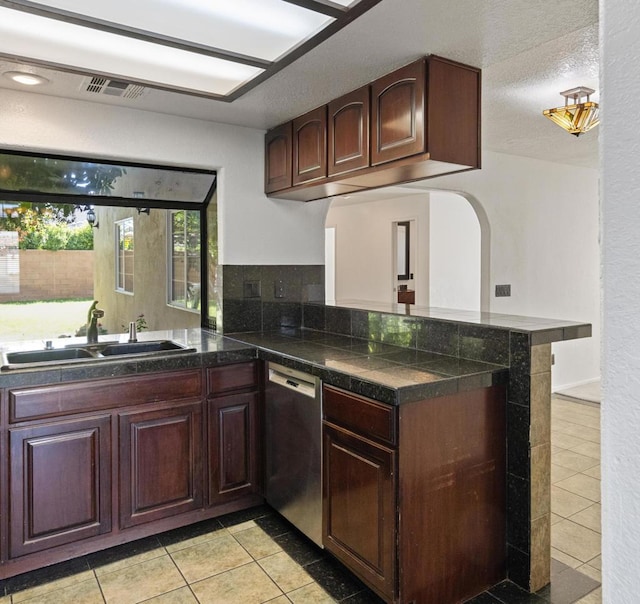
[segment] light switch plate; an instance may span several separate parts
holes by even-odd
[[[275,280],[274,285],[274,297],[277,298],[285,298],[285,284],[283,280]]]

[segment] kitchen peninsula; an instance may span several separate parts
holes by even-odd
[[[197,329],[143,334],[145,338],[174,340],[195,349],[172,356],[129,358],[0,373],[1,418],[0,450],[9,463],[1,468],[0,578],[261,502],[260,418],[262,361],[270,360],[320,376],[325,388],[325,457],[330,464],[355,457],[339,458],[357,447],[362,459],[378,460],[366,467],[379,479],[386,472],[376,499],[365,511],[381,514],[371,528],[377,539],[346,543],[340,497],[330,489],[340,485],[325,473],[325,546],[388,602],[459,601],[506,577],[533,590],[548,582],[549,541],[548,474],[550,371],[550,342],[590,336],[590,325],[493,315],[428,312],[429,316],[397,314],[393,312],[303,303],[301,324],[274,331],[220,335]],[[64,492],[46,497],[61,469],[54,468],[56,461],[90,460],[86,468],[78,467],[81,485],[87,488],[86,505],[74,504],[72,523],[51,504],[68,505]],[[162,439],[177,456],[154,456]],[[406,527],[423,531],[417,540],[407,538]],[[241,452],[232,459],[223,455],[239,443]],[[454,568],[435,564],[436,559],[447,559]],[[461,586],[461,572],[472,578]]]

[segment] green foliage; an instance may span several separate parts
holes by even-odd
[[[54,222],[45,225],[44,232],[43,249],[55,251],[66,249],[66,245],[70,235],[68,225],[61,223]]]
[[[148,329],[148,327],[144,314],[141,313],[136,319],[136,329],[138,332],[144,330]],[[123,332],[127,332],[128,330],[128,325],[121,325]]]
[[[93,250],[93,242],[94,230],[88,223],[85,226],[77,228],[71,229],[70,235],[65,249],[70,250]]]
[[[0,230],[19,231],[19,249],[41,249],[54,251],[66,249],[79,250],[93,250],[93,230],[89,224],[79,228],[72,226],[72,223],[56,214],[53,210],[40,212],[28,207],[19,212],[19,216],[15,218],[0,218]]]

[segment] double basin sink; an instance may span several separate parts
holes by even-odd
[[[116,342],[104,342],[89,344],[73,344],[62,348],[31,350],[7,351],[2,353],[2,363],[0,370],[35,368],[54,365],[110,359],[133,355],[137,356],[173,354],[183,352],[194,352],[195,348],[189,348],[172,340],[156,340],[124,343]]]

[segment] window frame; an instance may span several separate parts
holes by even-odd
[[[167,243],[166,251],[167,255],[167,259],[166,263],[167,269],[167,306],[181,310],[202,315],[203,310],[202,285],[203,276],[202,257],[204,243],[202,240],[202,223],[203,217],[201,212],[197,210],[179,209],[172,209],[167,211],[167,235],[166,239]],[[188,212],[193,212],[197,214],[199,223],[197,233],[200,244],[200,249],[197,255],[198,259],[198,268],[200,276],[200,283],[197,292],[197,306],[193,307],[189,305],[189,299],[190,295],[188,275],[189,267],[189,256],[187,243],[188,223],[186,216]],[[184,234],[184,239],[183,262],[184,272],[180,280],[184,285],[183,298],[185,304],[182,304],[172,298],[174,289],[174,246],[173,217],[179,213],[185,213],[183,236]]]
[[[135,291],[135,238],[134,221],[133,217],[128,217],[114,222],[115,232],[115,292],[128,295],[134,295]],[[130,265],[124,262],[126,257],[123,253],[122,258],[124,266],[124,274],[121,265],[121,251],[120,244],[123,237],[120,236],[126,223],[130,224],[132,248],[131,260]],[[127,274],[126,268],[130,267],[131,290],[126,289],[127,282],[126,278]],[[121,280],[123,285],[120,286]]]

